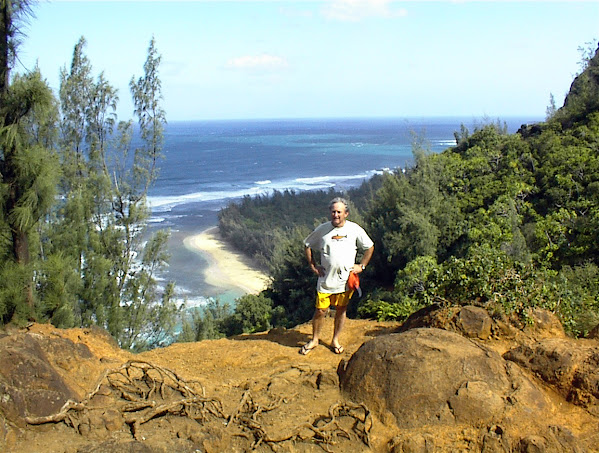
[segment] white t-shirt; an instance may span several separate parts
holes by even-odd
[[[305,246],[320,252],[321,265],[325,270],[325,275],[318,278],[317,292],[334,294],[345,292],[347,280],[355,262],[358,249],[364,251],[373,246],[373,242],[361,226],[347,219],[342,227],[334,227],[330,221],[319,225],[304,241]]]

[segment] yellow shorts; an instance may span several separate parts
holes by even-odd
[[[316,305],[316,309],[324,309],[329,308],[329,306],[339,307],[343,307],[347,306],[354,292],[353,290],[351,290],[341,293],[336,293],[334,294],[317,292]]]

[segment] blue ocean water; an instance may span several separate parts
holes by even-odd
[[[203,279],[202,270],[208,264],[203,256],[184,247],[183,242],[185,237],[199,233],[217,224],[218,211],[232,201],[246,195],[266,194],[287,189],[298,191],[333,188],[341,190],[356,186],[376,173],[408,166],[412,158],[412,144],[415,139],[435,153],[455,145],[454,133],[464,124],[470,131],[487,121],[474,118],[446,118],[433,118],[256,120],[173,122],[166,126],[164,148],[165,159],[160,162],[160,175],[149,195],[152,228],[168,228],[172,231],[169,242],[170,266],[161,278],[175,281],[181,298],[187,299],[189,306],[201,305],[210,297],[229,302],[242,295],[235,290],[225,291],[208,285]],[[539,118],[502,118],[511,134],[523,124],[543,120]]]

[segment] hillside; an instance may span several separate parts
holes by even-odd
[[[23,330],[6,331],[0,339],[0,450],[12,452],[170,452],[273,451],[599,451],[599,435],[596,429],[599,418],[599,342],[595,339],[573,340],[566,337],[554,316],[540,310],[531,314],[535,325],[520,329],[490,318],[482,308],[437,307],[420,312],[403,324],[349,319],[344,336],[346,352],[339,358],[324,343],[308,356],[298,355],[298,348],[310,338],[310,325],[218,340],[176,344],[136,355],[120,350],[109,336],[99,329],[56,329],[48,325],[34,324]],[[324,338],[330,338],[333,319],[327,319]],[[68,410],[60,410],[68,399],[73,400]]]

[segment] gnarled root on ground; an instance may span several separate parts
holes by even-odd
[[[187,382],[172,371],[143,361],[128,361],[117,369],[109,370],[101,377],[93,391],[79,404],[69,399],[57,414],[41,417],[26,417],[26,422],[33,425],[63,421],[67,424],[77,429],[80,423],[78,419],[83,412],[107,408],[93,402],[95,397],[112,395],[118,402],[110,405],[120,410],[124,421],[130,426],[134,437],[140,425],[158,416],[169,414],[185,416],[200,422],[204,422],[211,417],[226,419],[222,408],[222,404],[218,399],[205,397],[205,388],[197,381]]]
[[[350,440],[356,439],[370,447],[369,435],[373,421],[370,412],[365,405],[346,402],[332,405],[329,409],[328,415],[320,415],[311,423],[306,423],[296,428],[286,435],[277,438],[271,437],[260,423],[257,417],[262,413],[275,409],[282,403],[282,397],[265,407],[256,403],[250,392],[246,391],[242,397],[240,404],[229,418],[229,424],[235,422],[253,435],[252,449],[256,448],[263,443],[271,445],[289,441],[305,441],[310,440],[318,444],[326,451],[330,451],[328,447],[335,444],[338,438],[343,437]]]
[[[370,445],[369,435],[373,422],[370,412],[365,405],[346,402],[332,405],[327,415],[317,416],[313,421],[300,425],[287,434],[279,437],[271,436],[261,422],[260,415],[278,408],[288,399],[276,396],[267,404],[258,404],[249,390],[244,393],[236,409],[228,416],[224,414],[222,402],[215,398],[206,397],[204,387],[198,382],[184,380],[172,371],[143,361],[128,361],[117,369],[109,370],[100,378],[94,390],[80,402],[68,400],[57,414],[38,417],[26,417],[26,422],[32,425],[63,422],[80,432],[85,419],[90,419],[89,412],[96,410],[117,409],[137,440],[140,425],[160,416],[171,415],[186,417],[201,424],[220,418],[229,427],[236,425],[251,443],[251,450],[265,443],[271,447],[284,442],[314,442],[327,451],[341,438],[360,441],[366,445]]]

